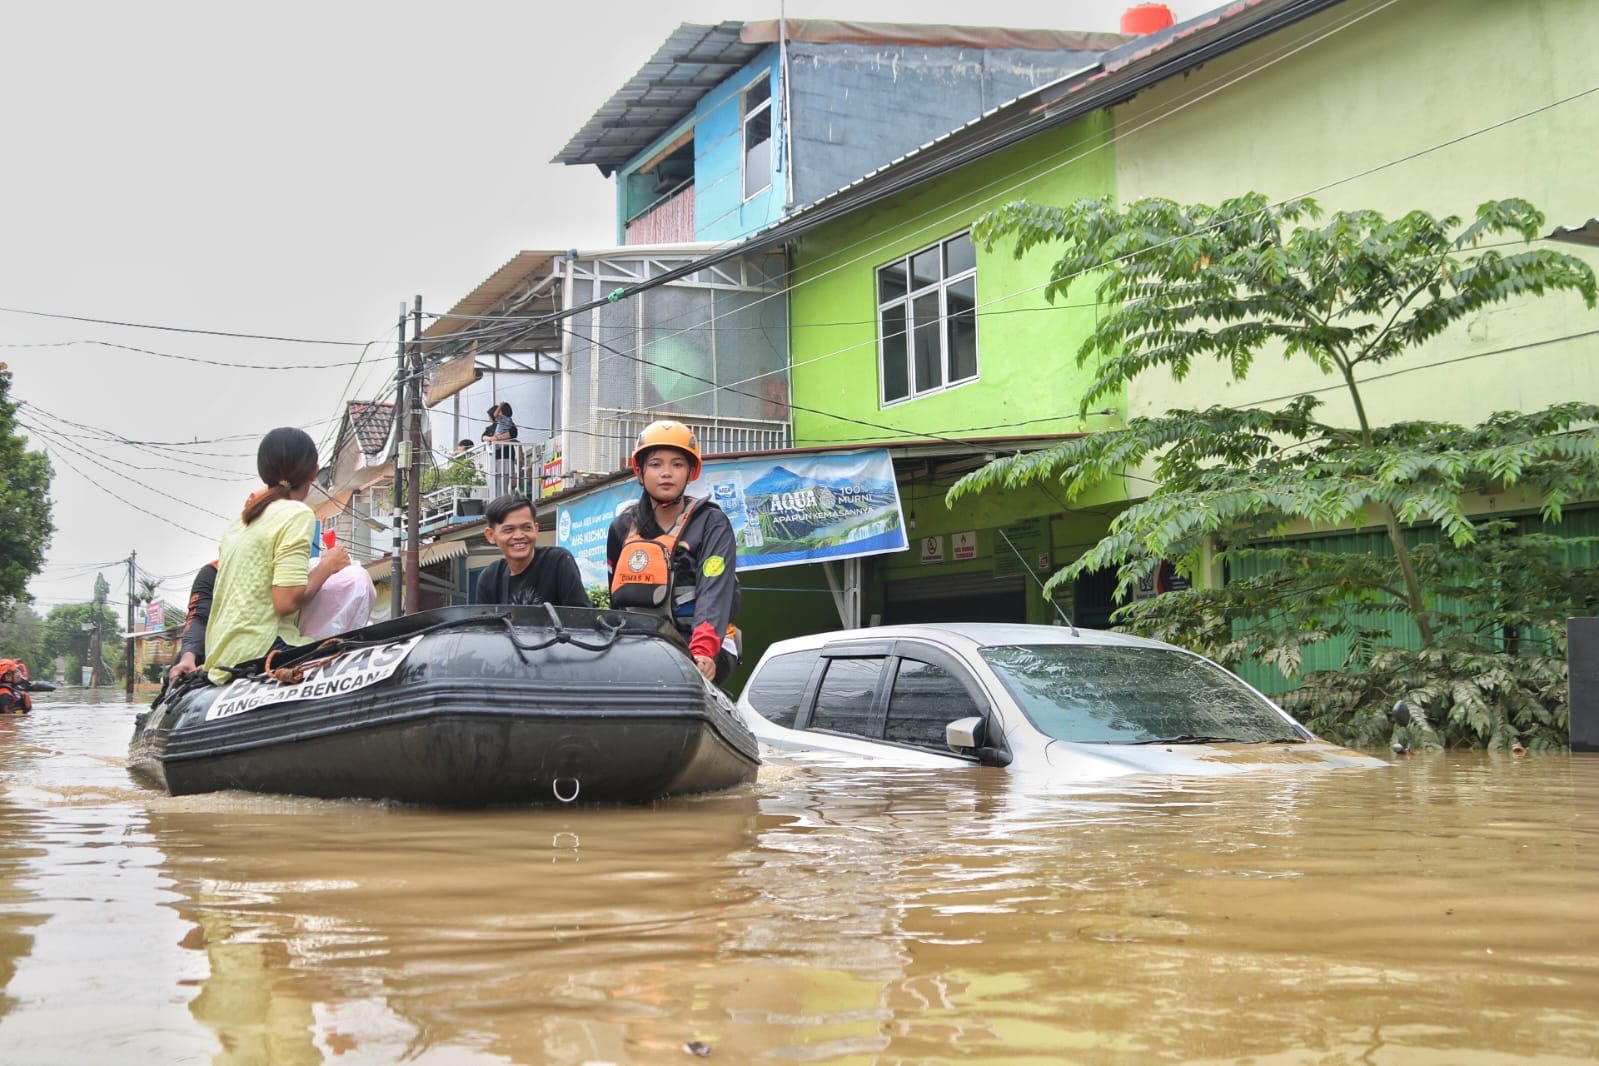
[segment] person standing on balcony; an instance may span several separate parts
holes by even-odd
[[[518,445],[511,443],[517,439],[518,431],[512,417],[512,406],[507,402],[498,402],[489,410],[490,423],[482,435],[482,440],[494,443],[493,480],[491,490],[493,496],[497,497],[517,491],[514,478]]]
[[[738,664],[738,632],[733,625],[741,595],[736,576],[736,540],[730,521],[714,502],[686,495],[686,487],[699,476],[703,464],[696,434],[680,422],[660,419],[641,430],[630,463],[644,491],[637,503],[617,516],[608,532],[607,555],[612,607],[666,613],[686,639],[695,666],[706,679],[720,685]]]

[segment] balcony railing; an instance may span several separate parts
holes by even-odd
[[[694,224],[695,191],[693,181],[689,180],[677,189],[656,201],[637,216],[627,221],[625,229],[625,243],[629,245],[667,244],[694,241]]]
[[[503,494],[518,493],[536,501],[544,492],[547,443],[510,442],[482,443],[445,461],[475,472],[477,484],[448,484],[421,495],[421,529],[428,533],[450,523],[482,518],[488,502]],[[676,416],[697,434],[704,458],[731,453],[780,450],[790,446],[791,429],[788,423],[762,420]],[[592,453],[579,459],[582,473],[607,473],[626,469],[639,432],[656,419],[674,417],[671,413],[610,410],[597,411],[595,434],[586,441]],[[569,455],[561,488],[573,488],[574,456]],[[373,507],[373,518],[387,526],[392,523],[392,511]]]
[[[536,499],[540,496],[545,455],[544,443],[503,442],[485,442],[450,458],[447,462],[458,467],[464,465],[476,474],[477,483],[472,485],[450,484],[424,494],[421,498],[421,523],[424,530],[445,523],[482,517],[487,502],[501,495],[515,493]]]
[[[706,458],[729,453],[780,450],[790,447],[791,428],[788,422],[720,417],[712,419],[693,416],[678,416],[667,413],[597,409],[595,413],[598,428],[595,447],[599,469],[618,470],[627,468],[639,432],[652,421],[670,417],[687,425],[699,439],[702,456]]]

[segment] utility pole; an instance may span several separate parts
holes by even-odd
[[[102,669],[104,664],[102,639],[103,618],[106,607],[106,596],[110,588],[101,574],[97,574],[94,587],[94,593],[92,625],[92,637],[90,687],[97,687],[103,682]]]
[[[404,480],[404,469],[408,462],[408,442],[402,443],[406,405],[407,309],[404,301],[400,303],[398,357],[396,388],[394,431],[395,435],[393,497],[393,542],[391,550],[391,618],[398,619],[403,613],[402,524],[401,509],[405,501]]]
[[[420,492],[422,465],[422,441],[421,424],[423,409],[420,385],[422,369],[422,295],[416,295],[414,299],[411,346],[410,370],[406,384],[407,412],[409,416],[410,470],[408,481],[410,489],[407,495],[407,528],[405,570],[406,611],[411,612],[420,610],[420,576],[419,551],[421,511],[420,506]]]
[[[133,632],[135,623],[136,595],[136,551],[130,551],[127,566],[128,597],[127,602],[127,635],[125,643],[125,668],[126,672],[125,693],[131,699],[134,693],[135,668],[134,663],[135,657],[134,653],[135,643]]]

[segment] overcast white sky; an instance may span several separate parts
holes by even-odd
[[[427,309],[442,312],[522,248],[604,247],[614,243],[612,184],[595,169],[547,162],[680,23],[778,17],[778,1],[572,4],[500,0],[431,3],[355,0],[259,4],[102,0],[98,2],[6,4],[0,11],[0,99],[5,99],[7,152],[0,176],[0,308],[0,358],[14,371],[13,395],[54,464],[54,534],[45,574],[30,584],[39,610],[89,599],[97,570],[113,584],[113,602],[126,602],[121,559],[136,550],[141,570],[164,577],[163,598],[176,605],[244,495],[255,486],[254,443],[273,425],[301,425],[321,441],[344,399],[375,394],[394,359],[392,328],[402,303],[421,293]],[[788,0],[787,17],[1116,31],[1126,0],[990,0],[980,5],[952,0]],[[175,327],[340,342],[303,344],[98,325],[20,314],[16,310]],[[181,451],[114,447],[93,438],[107,433],[146,442],[211,441]],[[1220,0],[1171,0],[1179,21],[1214,7]],[[252,370],[165,358],[107,344],[229,364],[254,363],[274,369]]]

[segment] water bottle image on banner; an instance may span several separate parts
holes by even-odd
[[[763,546],[764,542],[758,521],[752,521],[746,509],[742,473],[733,469],[709,485],[709,497],[727,516],[734,532],[737,543],[743,547],[754,548]]]

